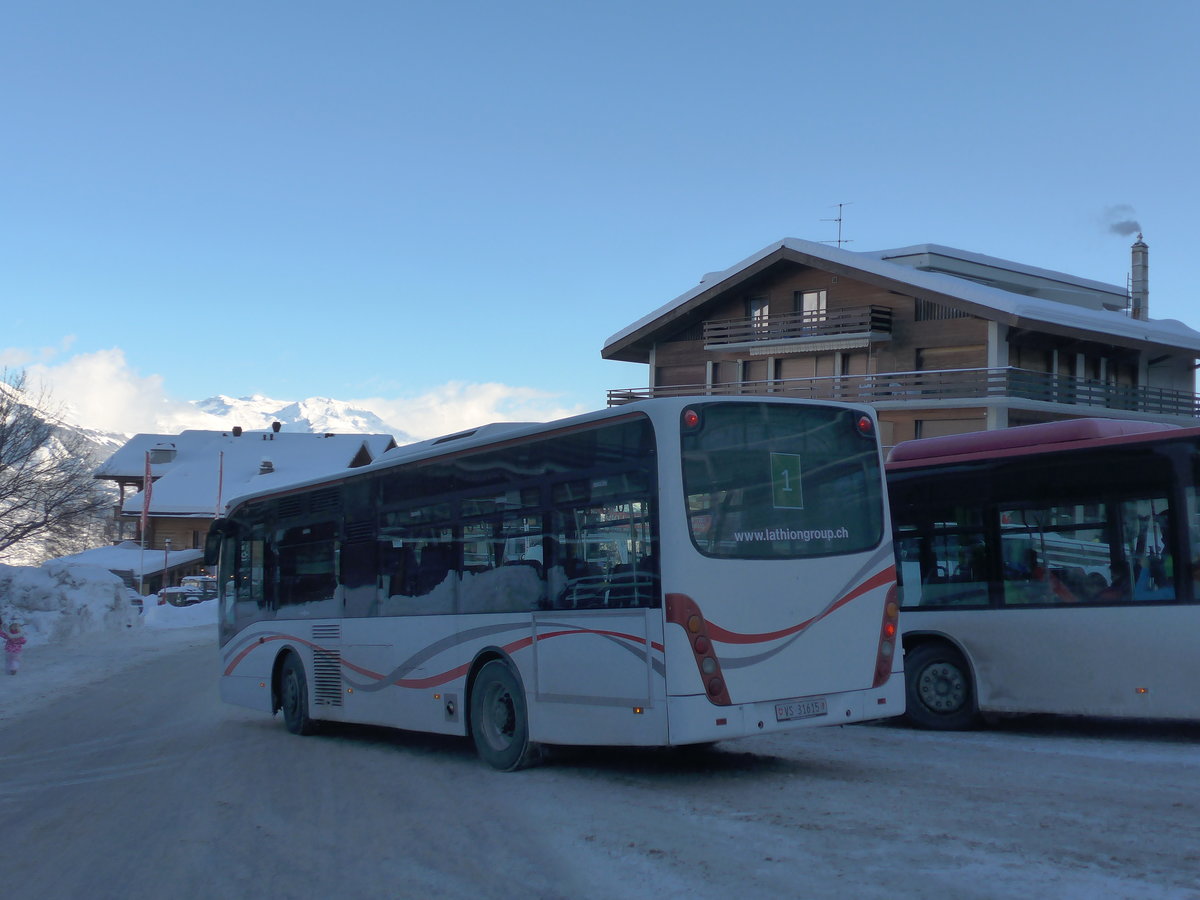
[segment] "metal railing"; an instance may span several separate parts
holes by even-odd
[[[650,397],[697,395],[719,396],[773,394],[800,398],[888,404],[911,403],[917,407],[930,401],[1001,398],[1191,418],[1200,417],[1200,398],[1194,393],[1158,388],[1115,385],[1084,379],[1007,367],[1003,368],[926,371],[782,379],[608,390],[608,405],[613,406]]]
[[[886,307],[870,306],[823,312],[794,313],[709,321],[703,323],[703,340],[706,345],[718,345],[759,341],[787,341],[858,334],[892,334],[892,310]]]

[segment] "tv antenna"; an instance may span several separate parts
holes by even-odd
[[[837,222],[838,234],[836,241],[832,240],[820,241],[823,243],[836,244],[840,249],[843,244],[853,242],[849,239],[843,239],[842,235],[843,213],[844,207],[851,204],[849,202],[835,204],[838,210],[838,214],[836,218],[830,218],[820,220]]]

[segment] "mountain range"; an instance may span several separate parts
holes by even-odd
[[[162,433],[175,433],[189,429],[222,431],[240,427],[246,431],[268,430],[276,421],[281,424],[282,430],[292,432],[373,434],[391,434],[399,444],[410,443],[417,439],[403,431],[390,425],[372,410],[327,398],[310,398],[299,401],[282,401],[259,395],[239,398],[218,395],[199,401],[191,401],[187,404],[194,409],[194,416],[186,410],[173,412],[170,427],[161,428]],[[133,433],[106,432],[73,423],[58,417],[48,417],[57,428],[76,432],[85,438],[98,464],[126,443]]]
[[[275,422],[280,422],[284,431],[306,431],[316,433],[392,434],[400,444],[410,443],[415,439],[390,425],[371,410],[353,406],[343,401],[316,397],[298,401],[281,401],[258,395],[239,398],[218,395],[192,404],[204,417],[194,427],[212,430],[216,429],[225,430],[239,425],[245,430],[266,430]]]

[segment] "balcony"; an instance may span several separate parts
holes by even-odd
[[[1194,393],[1156,388],[1119,386],[1088,380],[1008,367],[1004,368],[927,371],[758,381],[752,382],[663,386],[665,387],[608,390],[609,407],[652,397],[699,395],[721,396],[768,394],[798,398],[867,403],[892,410],[908,405],[920,407],[939,401],[1019,401],[1080,407],[1079,415],[1087,415],[1087,409],[1121,410],[1134,415],[1171,416],[1182,420],[1200,417],[1200,398]]]
[[[795,313],[710,321],[703,322],[703,341],[706,348],[729,350],[741,347],[750,348],[752,355],[765,355],[779,350],[781,345],[827,345],[831,342],[846,346],[863,346],[872,341],[890,339],[892,328],[892,310],[886,307],[871,306],[821,312]]]

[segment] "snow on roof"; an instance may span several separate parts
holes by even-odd
[[[947,258],[969,262],[989,269],[1000,270],[1072,286],[1088,291],[1126,297],[1126,290],[1124,286],[1106,283],[1073,275],[987,255],[936,244],[920,244],[891,250],[865,251],[862,255],[890,261],[898,259],[926,256]]]
[[[190,516],[211,518],[217,514],[218,502],[240,494],[323,476],[349,467],[353,463],[374,460],[395,443],[391,435],[247,432],[235,437],[232,432],[185,431],[179,435],[138,434],[95,471],[96,477],[144,476],[145,452],[166,441],[175,443],[176,455],[170,462],[150,465],[154,479],[150,509],[150,515]],[[131,516],[141,514],[144,491],[125,499],[122,512]]]
[[[687,306],[690,302],[780,250],[790,251],[836,265],[971,303],[1005,317],[1033,321],[1188,350],[1200,354],[1200,333],[1174,319],[1141,321],[1118,312],[1085,308],[1054,300],[1041,299],[996,288],[953,275],[924,271],[885,258],[929,252],[1068,283],[1083,289],[1112,292],[1115,286],[937,245],[919,245],[898,250],[858,252],[792,237],[773,243],[723,271],[707,274],[701,283],[611,336],[604,345],[605,357],[620,350],[661,319]]]
[[[165,563],[169,569],[200,561],[203,557],[203,550],[191,549],[167,551],[151,549],[143,550],[138,542],[126,541],[115,545],[96,548],[59,558],[54,562],[72,565],[89,565],[115,572],[129,572],[134,576],[155,574],[163,571]]]

